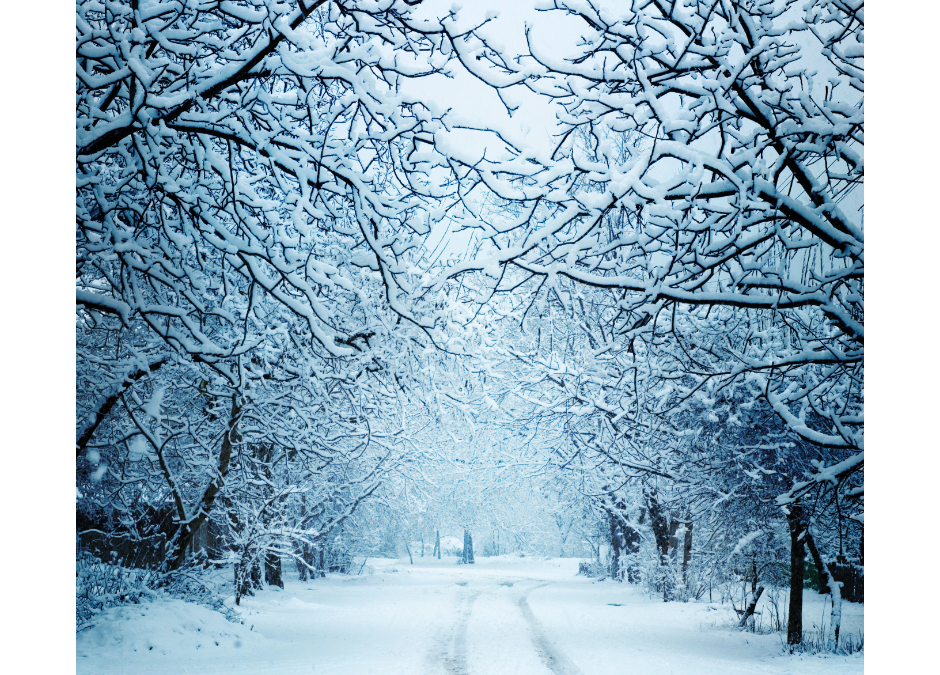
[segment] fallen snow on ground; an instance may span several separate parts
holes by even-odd
[[[475,565],[457,565],[457,558],[401,560],[370,559],[363,574],[300,582],[289,574],[285,590],[265,590],[245,599],[237,610],[245,625],[233,624],[209,609],[172,599],[109,610],[98,617],[95,624],[77,637],[77,672],[107,675],[114,673],[316,673],[320,675],[406,674],[411,675],[531,675],[682,674],[761,675],[766,673],[838,675],[863,672],[862,656],[784,656],[780,634],[763,635],[736,631],[733,608],[716,602],[665,603],[627,585],[576,576],[578,559],[535,560],[511,555],[477,559]],[[804,624],[809,629],[825,615],[824,597],[807,591]],[[843,603],[843,634],[862,630],[863,605]]]

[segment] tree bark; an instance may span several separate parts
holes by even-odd
[[[646,490],[647,509],[649,513],[652,527],[660,559],[660,564],[663,570],[663,597],[664,603],[670,599],[670,585],[668,580],[669,570],[669,549],[670,539],[675,533],[670,528],[660,503],[655,489]]]
[[[830,590],[827,578],[828,570],[822,560],[814,541],[807,528],[806,544],[811,554],[818,576],[818,590],[820,594],[829,594]]]
[[[807,527],[805,538],[808,546],[814,557],[819,574],[821,589],[824,580],[831,599],[831,613],[829,630],[827,636],[827,643],[833,648],[838,646],[841,623],[841,588],[842,582],[837,581],[833,576],[829,568],[819,555],[812,536]]]
[[[295,561],[298,571],[299,581],[306,581],[308,576],[308,567],[304,563],[308,562],[308,544],[295,541],[294,546],[295,554],[297,557]],[[301,500],[300,519],[302,524],[306,517],[306,495],[302,493]]]
[[[650,516],[651,526],[661,561],[664,565],[668,555],[669,537],[669,529],[667,521],[662,511],[656,490],[646,490],[647,509]]]
[[[797,504],[790,507],[790,511],[787,517],[791,542],[791,566],[790,593],[787,638],[787,643],[792,647],[802,643],[802,619],[803,581],[805,550],[804,537],[806,530],[803,520],[803,507]]]
[[[270,586],[276,586],[283,589],[284,587],[280,555],[273,552],[269,551],[265,553],[264,565],[265,583]]]
[[[228,429],[224,435],[219,460],[218,473],[215,479],[210,483],[196,509],[197,516],[190,522],[181,522],[180,533],[177,538],[175,554],[169,565],[169,570],[174,571],[180,568],[185,561],[187,548],[196,532],[208,516],[223,485],[228,472],[234,445],[241,441],[237,429],[240,409],[237,403],[237,394],[232,395],[232,407]],[[170,484],[174,489],[174,493],[178,491],[161,458],[161,464]],[[180,503],[176,493],[178,505]]]
[[[306,560],[306,549],[307,545],[294,541],[295,562],[298,572],[298,581],[307,581],[307,567],[304,563]]]
[[[747,606],[740,621],[739,625],[740,629],[745,627],[748,619],[754,614],[757,604],[764,590],[764,586],[760,585],[754,590],[752,600]]]
[[[608,515],[610,526],[610,536],[611,556],[609,573],[612,580],[622,581],[622,572],[620,563],[621,549],[621,540],[620,531],[617,514],[611,509],[608,509]]]
[[[682,574],[684,583],[688,583],[687,573],[689,564],[691,560],[693,537],[693,524],[691,514],[687,512],[686,515],[684,545],[682,565]]]

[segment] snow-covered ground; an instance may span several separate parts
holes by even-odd
[[[456,565],[456,559],[372,560],[360,576],[336,576],[305,583],[289,572],[285,590],[266,590],[242,601],[243,625],[229,623],[217,612],[175,600],[111,609],[77,638],[77,673],[115,673],[283,673],[417,675],[546,675],[681,674],[760,675],[764,673],[822,674],[863,673],[863,656],[784,656],[780,634],[741,633],[732,627],[736,616],[728,603],[664,603],[630,586],[576,576],[577,559],[536,560],[511,556],[477,559],[475,566]],[[803,625],[809,629],[824,616],[824,598],[807,591]],[[843,635],[862,631],[863,605],[844,603]]]

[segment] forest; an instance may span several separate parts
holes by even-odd
[[[628,619],[606,617],[722,617],[710,630],[731,655],[772,660],[770,672],[862,672],[864,579],[864,8],[862,0],[534,0],[454,3],[444,0],[77,0],[75,97],[76,623],[79,672],[166,672],[179,666],[185,638],[158,659],[142,634],[201,622],[245,645],[240,653],[215,641],[218,663],[250,672],[294,672],[291,665],[261,667],[266,613],[291,599],[309,607],[311,634],[375,629],[367,612],[347,626],[326,607],[381,599],[394,583],[409,617],[435,580],[454,604],[425,626],[450,625],[422,654],[400,654],[393,639],[374,672],[603,673],[630,657]],[[589,606],[609,642],[576,640],[575,610],[551,609],[549,599]],[[518,621],[484,640],[482,617],[511,611]],[[368,672],[340,654],[316,672]],[[739,671],[702,663],[687,672]],[[498,661],[502,649],[533,662]],[[191,672],[217,672],[197,659]]]

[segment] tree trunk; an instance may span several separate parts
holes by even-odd
[[[757,604],[764,590],[764,586],[760,585],[754,590],[752,600],[747,606],[740,621],[739,625],[740,629],[745,627],[748,619],[754,614]]]
[[[405,542],[405,547],[407,552],[409,556],[410,564],[413,565],[413,557],[411,553],[410,548],[407,542]]]
[[[467,534],[468,542],[468,547],[467,564],[475,564],[472,535],[468,530]]]
[[[191,522],[181,524],[179,535],[176,539],[176,549],[169,563],[169,570],[174,571],[180,568],[185,561],[187,549],[199,528],[207,519],[216,499],[224,484],[224,480],[228,472],[234,445],[240,442],[241,438],[237,431],[237,427],[240,411],[237,401],[237,394],[232,395],[232,407],[227,431],[223,436],[218,469],[216,477],[208,486],[194,512],[198,514]],[[158,454],[164,473],[167,477],[168,482],[174,491],[181,520],[183,519],[183,507],[174,481],[162,458],[162,454]]]
[[[678,553],[679,543],[678,533],[681,522],[676,518],[672,518],[669,527],[668,554],[671,559],[675,559]]]
[[[818,590],[820,594],[829,594],[830,592],[827,577],[828,570],[826,568],[825,564],[822,560],[814,541],[807,528],[806,544],[811,554],[818,576]]]
[[[841,590],[842,582],[837,581],[833,576],[829,568],[819,555],[812,536],[807,527],[805,540],[812,553],[819,572],[820,589],[825,579],[827,590],[831,598],[831,611],[830,624],[827,636],[827,645],[833,649],[838,646],[839,636],[841,625]]]
[[[788,619],[787,642],[791,647],[802,643],[802,616],[803,582],[805,551],[804,537],[806,530],[803,520],[803,506],[793,504],[787,517],[791,542],[791,569],[789,611]]]
[[[622,572],[620,563],[621,549],[621,540],[619,524],[617,514],[612,510],[608,510],[608,516],[610,524],[610,536],[611,556],[609,573],[612,580],[622,581]]]
[[[299,581],[307,581],[307,568],[304,562],[306,558],[305,552],[306,544],[301,544],[295,541],[294,544],[295,557],[295,562],[298,572],[298,577]]]
[[[660,563],[663,573],[663,598],[664,602],[668,601],[670,596],[669,581],[669,551],[670,537],[675,533],[670,531],[669,525],[664,514],[655,489],[646,490],[647,509],[649,513],[654,536],[659,554]]]
[[[647,509],[649,513],[655,540],[660,556],[661,562],[664,562],[668,555],[669,537],[669,529],[667,521],[663,513],[655,490],[648,490],[646,493]]]
[[[436,538],[435,551],[436,555],[439,560],[441,559],[441,550],[440,535],[439,530],[436,530]]]
[[[265,583],[270,586],[284,587],[280,555],[269,551],[265,553],[264,566]]]
[[[247,551],[242,556],[235,566],[236,605],[240,605],[240,598],[254,595],[254,589],[261,588],[261,570],[258,561],[249,557]]]
[[[308,568],[305,562],[308,562],[308,553],[309,545],[305,543],[301,543],[294,541],[294,549],[297,556],[296,563],[299,577],[299,581],[306,581],[308,576]],[[306,517],[306,495],[301,493],[300,525],[304,524]]]
[[[682,574],[684,583],[688,584],[688,580],[687,573],[689,564],[691,560],[693,537],[693,524],[691,514],[687,512],[686,515],[684,544],[682,566]]]

